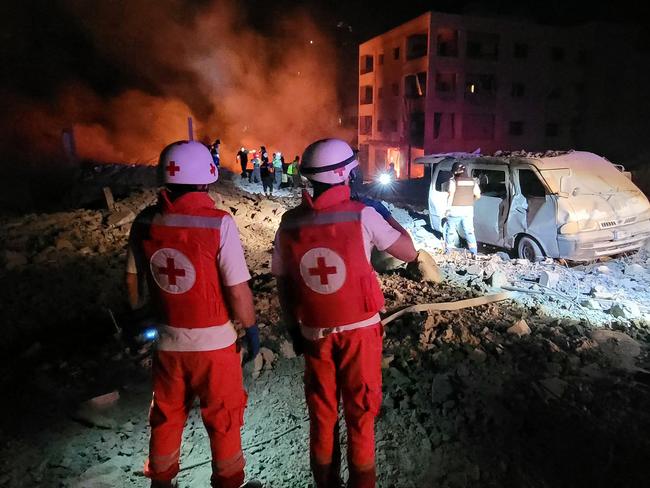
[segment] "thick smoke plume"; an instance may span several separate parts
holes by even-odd
[[[123,0],[95,2],[72,0],[65,3],[91,41],[98,54],[128,76],[131,82],[109,97],[98,95],[82,80],[70,80],[58,89],[55,98],[38,102],[26,97],[8,96],[11,103],[4,116],[3,126],[13,125],[12,145],[23,148],[23,154],[34,159],[55,159],[62,154],[61,130],[74,126],[77,153],[81,158],[100,161],[154,163],[162,147],[172,141],[187,137],[187,116],[193,116],[196,139],[211,141],[218,137],[222,140],[222,163],[234,168],[236,149],[242,145],[251,148],[265,144],[270,151],[282,151],[290,159],[314,139],[330,135],[347,136],[338,126],[339,110],[336,91],[336,57],[331,43],[305,12],[293,11],[269,20],[263,33],[252,28],[233,2],[218,1],[195,3],[178,0]]]

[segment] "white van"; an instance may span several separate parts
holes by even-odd
[[[468,169],[469,174],[478,180],[483,195],[474,205],[474,224],[477,241],[507,249],[514,249],[519,257],[536,260],[545,256],[576,261],[585,261],[639,249],[650,235],[650,204],[647,198],[623,171],[622,167],[614,165],[604,158],[589,152],[571,151],[548,157],[531,155],[485,156],[467,153],[455,153],[430,155],[415,159],[417,163],[430,165],[431,179],[428,202],[432,229],[442,232],[441,222],[447,207],[447,193],[442,191],[442,185],[451,178],[451,164],[460,159]]]

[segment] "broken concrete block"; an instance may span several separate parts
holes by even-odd
[[[567,382],[557,377],[541,379],[539,383],[540,383],[544,389],[544,390],[557,398],[561,398],[566,390],[568,386]]]
[[[646,269],[642,266],[638,264],[634,263],[625,266],[624,270],[624,274],[632,277],[637,276],[642,276],[647,274]]]
[[[508,280],[506,276],[503,272],[499,271],[494,271],[491,275],[487,280],[487,284],[495,288],[500,288],[509,284]]]
[[[601,310],[602,308],[600,304],[597,300],[590,298],[589,299],[585,299],[580,302],[580,305],[588,309],[595,310]]]
[[[7,250],[6,249],[4,253],[5,269],[10,270],[19,268],[29,263],[27,258],[23,253]]]
[[[111,392],[91,398],[91,399],[86,401],[85,403],[92,407],[97,408],[106,408],[112,406],[117,403],[120,397],[120,393],[116,390]]]
[[[507,329],[507,333],[521,337],[522,336],[528,335],[532,332],[525,320],[521,319],[517,321],[517,322]]]
[[[280,347],[280,352],[282,356],[288,359],[291,359],[296,358],[296,355],[292,345],[289,341],[285,340],[281,342]]]
[[[629,319],[637,317],[641,314],[639,307],[635,302],[631,302],[627,301],[629,302],[624,302],[613,304],[609,311],[610,314],[615,317]]]
[[[594,286],[593,286],[590,292],[591,296],[595,298],[602,299],[610,299],[614,296],[602,285],[596,285]]]
[[[637,369],[636,364],[636,359],[641,353],[641,344],[623,332],[606,329],[595,329],[590,334],[591,339],[596,343],[601,351],[610,361],[612,366],[629,371],[634,371]]]
[[[604,265],[603,265],[596,267],[596,271],[601,274],[611,274],[611,270],[608,266]]]
[[[124,210],[117,212],[113,213],[108,217],[107,222],[108,225],[118,227],[131,223],[135,218],[135,214],[130,210]]]
[[[260,355],[262,356],[264,363],[264,369],[272,369],[272,365],[275,360],[275,353],[269,349],[263,346],[260,350]]]
[[[558,273],[550,272],[552,271],[543,270],[540,274],[539,280],[539,284],[546,287],[551,288],[555,288],[559,282],[560,277]]]
[[[417,260],[407,264],[407,270],[413,279],[434,283],[438,283],[442,282],[442,274],[438,266],[431,255],[425,251],[419,250]]]

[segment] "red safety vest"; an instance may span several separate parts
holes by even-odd
[[[152,296],[161,320],[169,326],[185,328],[204,328],[228,323],[229,319],[217,267],[217,258],[219,250],[221,220],[228,213],[214,208],[214,202],[207,193],[193,192],[186,194],[171,202],[166,191],[160,193],[159,212],[154,216],[149,229],[148,238],[143,241],[143,249],[149,263],[148,277]]]
[[[377,278],[365,253],[361,220],[361,212],[366,206],[362,203],[350,200],[350,189],[346,186],[337,186],[326,191],[314,201],[304,191],[302,205],[284,214],[280,227],[280,242],[282,257],[294,288],[294,303],[297,308],[297,317],[305,327],[326,328],[346,325],[370,319],[383,308],[384,298]]]

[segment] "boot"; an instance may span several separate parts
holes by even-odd
[[[348,488],[375,488],[376,478],[376,470],[374,465],[369,469],[360,470],[350,464],[349,469],[349,475]]]
[[[257,480],[249,480],[249,481],[243,484],[240,488],[263,488],[263,485],[261,481]]]
[[[211,480],[211,486],[214,488],[239,488],[246,485],[244,483],[244,473],[242,468],[242,470],[232,475],[228,476],[221,476],[213,473]],[[253,484],[251,488],[255,488]]]
[[[164,481],[156,480],[152,480],[151,483],[151,488],[178,488],[178,484],[176,480]]]

